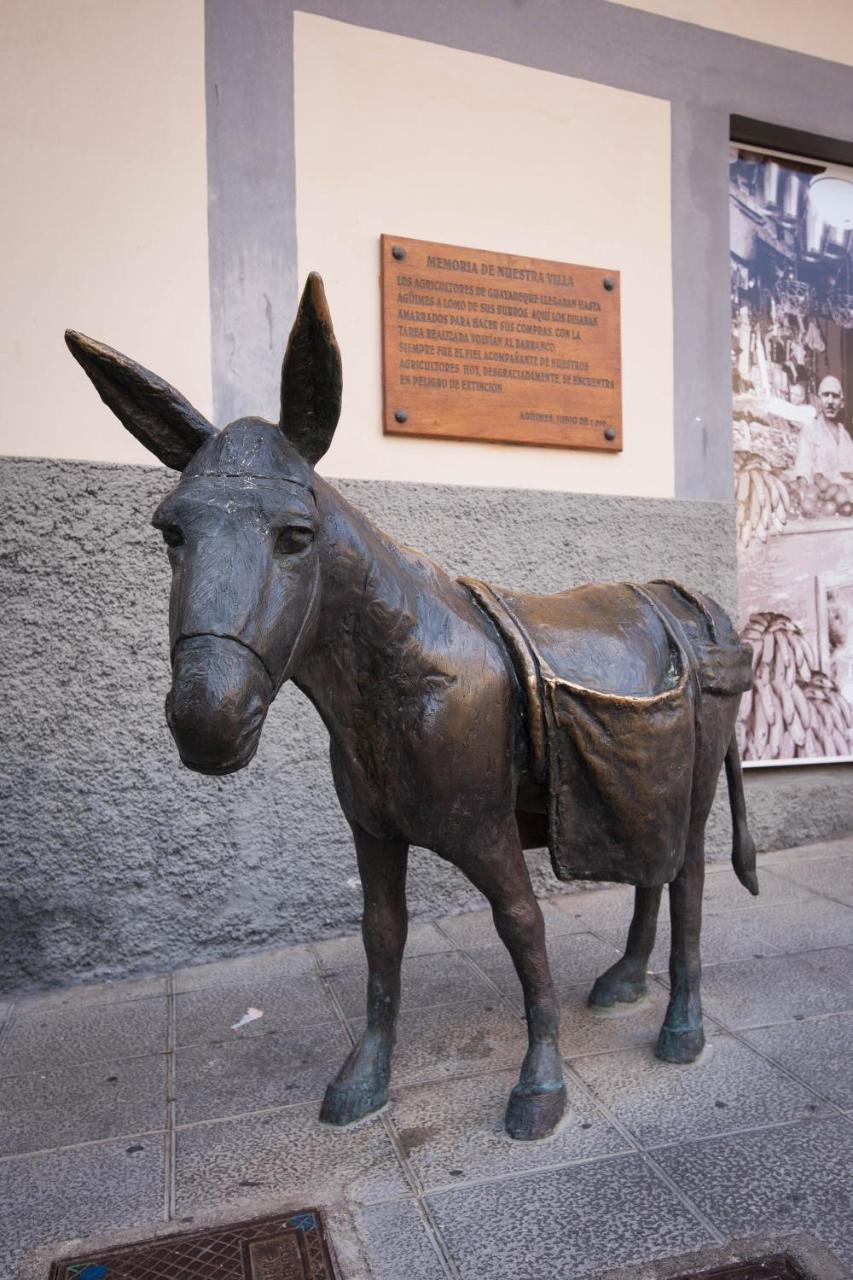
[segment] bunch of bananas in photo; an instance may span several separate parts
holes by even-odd
[[[779,531],[785,526],[791,507],[791,497],[786,483],[774,470],[768,461],[758,454],[747,451],[737,451],[734,456],[735,474],[735,491],[737,503],[737,534],[739,547],[745,550],[757,537],[763,544],[771,531]]]
[[[800,628],[785,614],[761,611],[751,616],[742,636],[753,648],[753,689],[743,696],[739,715],[744,731],[743,758],[749,760],[834,757],[853,755],[853,709],[830,677],[819,669],[812,647]]]

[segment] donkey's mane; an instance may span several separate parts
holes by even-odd
[[[342,536],[336,539],[333,547],[327,546],[326,572],[337,587],[345,585],[343,592],[345,600],[364,610],[364,622],[369,626],[375,623],[387,639],[389,623],[397,639],[415,625],[418,617],[425,609],[434,610],[436,593],[446,592],[453,580],[446,570],[423,553],[402,543],[381,528],[330,484],[322,481],[314,486],[324,525],[329,522],[330,506],[334,512],[331,523]]]
[[[322,598],[318,644],[315,654],[326,669],[325,690],[315,689],[318,705],[336,684],[328,680],[329,668],[338,673],[341,684],[355,672],[356,683],[366,691],[375,680],[398,687],[405,700],[416,697],[426,684],[452,680],[424,639],[435,627],[436,609],[452,611],[456,593],[451,575],[425,555],[406,546],[381,529],[331,485],[317,477],[314,486],[321,517]],[[309,660],[306,684],[314,684],[310,673],[316,662]]]

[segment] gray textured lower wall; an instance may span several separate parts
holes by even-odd
[[[0,598],[3,620],[2,871],[0,875],[0,982],[7,987],[154,969],[352,929],[360,916],[360,894],[351,842],[331,785],[325,731],[313,708],[291,687],[284,688],[269,718],[259,753],[248,770],[223,780],[200,777],[180,767],[164,721],[163,700],[169,681],[167,631],[168,566],[149,516],[175,477],[159,468],[11,459],[0,462],[4,522],[0,534]],[[726,504],[344,481],[340,489],[387,529],[453,570],[544,592],[592,579],[678,577],[734,607],[733,510]],[[828,837],[853,826],[853,770],[831,769],[768,771],[747,777],[752,823],[762,848]],[[479,900],[461,876],[427,852],[414,852],[409,897],[413,914],[451,911]],[[718,805],[708,842],[713,857],[725,855],[728,820]],[[556,889],[543,854],[530,856],[538,890]]]

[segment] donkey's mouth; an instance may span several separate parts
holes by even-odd
[[[234,638],[205,634],[180,639],[174,649],[172,686],[166,700],[166,718],[184,766],[205,774],[222,775],[244,768],[256,753],[263,725],[274,691],[267,669],[255,652]]]

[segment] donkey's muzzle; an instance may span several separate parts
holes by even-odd
[[[181,639],[174,649],[172,686],[166,700],[166,718],[183,763],[191,769],[209,774],[223,774],[235,771],[248,764],[256,752],[264,720],[274,692],[266,667],[252,650],[234,639],[211,635],[198,635]]]

